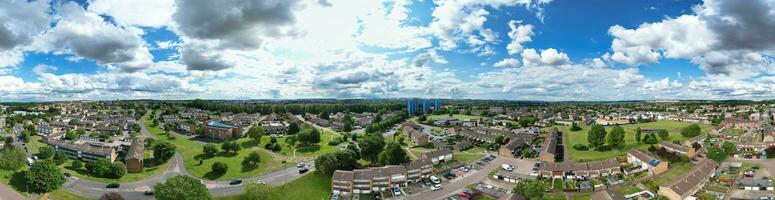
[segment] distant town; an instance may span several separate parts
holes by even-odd
[[[439,99],[397,99],[379,101],[257,102],[192,100],[188,101],[84,101],[40,103],[6,103],[0,106],[0,131],[4,139],[2,154],[3,183],[29,197],[60,198],[64,196],[87,199],[117,196],[128,199],[151,199],[176,194],[181,187],[217,199],[532,199],[537,196],[548,199],[756,199],[774,196],[772,178],[775,166],[775,135],[775,104],[768,102],[740,101],[598,102],[554,102],[462,101]]]

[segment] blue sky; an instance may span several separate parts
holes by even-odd
[[[352,98],[411,97],[563,101],[568,100],[741,99],[769,99],[775,97],[775,38],[766,35],[775,35],[775,1],[693,0],[581,1],[559,0],[408,0],[386,1],[320,0],[261,1],[224,0],[217,3],[209,1],[140,0],[129,2],[116,0],[70,1],[34,1],[0,0],[0,22],[0,74],[0,101],[21,101],[129,99],[155,98],[164,99]]]

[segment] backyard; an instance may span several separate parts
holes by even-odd
[[[560,131],[564,133],[564,143],[567,147],[566,158],[572,160],[579,162],[587,162],[607,159],[625,155],[628,150],[632,148],[637,148],[643,150],[647,149],[649,145],[645,144],[637,144],[635,138],[635,130],[638,126],[642,129],[664,129],[668,131],[670,135],[667,141],[678,140],[684,140],[689,139],[682,136],[680,132],[682,128],[692,124],[692,123],[673,121],[668,121],[664,120],[655,122],[635,124],[626,125],[622,125],[626,133],[625,141],[626,145],[620,149],[614,149],[602,152],[591,150],[582,151],[572,148],[573,145],[578,144],[588,145],[587,139],[589,127],[587,126],[582,126],[582,130],[578,131],[570,131],[570,126],[566,126],[558,125],[554,126]],[[703,124],[699,124],[703,132],[710,130],[711,126]],[[613,126],[607,126],[605,131],[609,132],[612,130]]]

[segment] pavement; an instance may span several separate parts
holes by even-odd
[[[431,191],[419,193],[418,194],[406,197],[405,199],[412,200],[442,199],[455,194],[465,188],[465,186],[472,184],[477,183],[485,179],[488,173],[498,168],[505,163],[513,163],[506,159],[498,157],[494,160],[489,162],[489,164],[485,166],[481,169],[475,172],[466,174],[461,178],[459,179],[444,185],[442,189],[437,191]]]
[[[74,177],[70,177],[63,187],[67,190],[75,194],[86,197],[94,198],[98,198],[103,194],[109,192],[117,192],[127,199],[154,199],[153,196],[147,196],[143,193],[152,189],[153,185],[163,182],[168,178],[179,175],[185,175],[194,177],[186,170],[183,157],[178,152],[170,161],[171,164],[169,168],[159,175],[150,177],[140,181],[125,183],[121,183],[120,187],[115,189],[109,189],[105,187],[108,184]],[[205,185],[213,196],[218,196],[235,195],[244,192],[246,183],[264,183],[274,185],[280,185],[291,181],[304,175],[299,173],[296,166],[265,174],[260,176],[247,178],[242,179],[244,184],[230,186],[229,181],[218,181],[204,180],[200,179]],[[145,125],[144,121],[140,121],[141,129],[141,133],[146,137],[157,138],[149,132]],[[305,173],[312,173],[314,170],[314,165],[308,164],[310,170]],[[5,193],[0,189],[3,195],[0,199],[5,200]]]
[[[5,200],[25,200],[28,199],[24,197],[11,188],[10,188],[4,184],[0,184],[0,199]]]

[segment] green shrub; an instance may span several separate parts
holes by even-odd
[[[576,144],[572,146],[575,150],[584,151],[585,151],[589,149],[586,145],[580,144]]]

